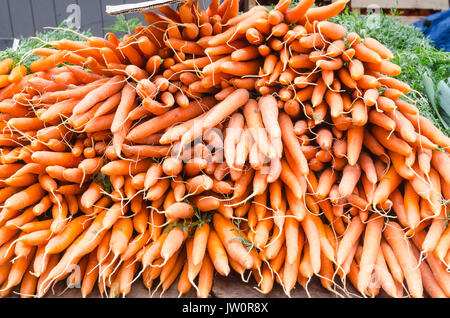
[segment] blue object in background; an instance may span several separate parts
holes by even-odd
[[[448,52],[450,52],[450,9],[445,11],[436,13],[414,23],[413,25],[418,28],[421,29],[425,36],[429,38],[438,49],[443,49]]]

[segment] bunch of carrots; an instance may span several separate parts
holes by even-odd
[[[201,10],[197,1],[188,0],[174,10],[165,5],[156,12],[144,13],[148,25],[139,27],[119,40],[112,32],[104,38],[89,37],[84,41],[59,40],[32,52],[42,57],[31,64],[29,73],[7,60],[0,62],[0,86],[0,148],[0,296],[7,296],[13,289],[23,297],[43,297],[55,283],[65,279],[69,286],[80,284],[82,297],[88,296],[95,286],[108,297],[127,296],[133,283],[140,278],[148,289],[162,294],[175,283],[181,296],[195,288],[198,297],[209,297],[215,275],[228,276],[233,270],[247,282],[251,277],[259,292],[269,294],[276,282],[289,296],[298,283],[307,290],[312,277],[318,276],[323,287],[339,296],[377,297],[381,289],[391,297],[450,297],[450,229],[447,225],[450,194],[450,139],[421,114],[408,94],[412,88],[395,78],[402,70],[391,62],[393,52],[373,38],[363,38],[328,20],[343,10],[349,0],[339,0],[327,6],[313,7],[314,0],[303,0],[293,7],[290,0],[282,0],[270,11],[260,5],[238,15],[238,0],[212,1],[207,10]],[[349,280],[356,293],[346,287]]]

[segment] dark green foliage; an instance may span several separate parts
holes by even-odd
[[[108,193],[112,193],[113,189],[109,176],[104,174],[101,172],[97,172],[92,175],[92,180],[99,185]]]
[[[122,34],[130,34],[137,27],[142,25],[142,24],[138,18],[131,18],[127,20],[124,15],[118,15],[114,24],[108,27],[103,28],[107,31],[111,31],[113,33],[117,35]]]

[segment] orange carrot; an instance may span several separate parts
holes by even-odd
[[[417,261],[408,245],[403,231],[400,225],[395,222],[389,222],[384,231],[384,237],[392,248],[399,263],[405,276],[406,281],[408,285],[408,289],[413,297],[418,298],[423,297],[423,289],[421,273],[417,265]]]
[[[342,265],[349,254],[352,247],[359,238],[361,234],[364,229],[364,225],[361,221],[360,217],[358,216],[353,217],[349,225],[344,234],[342,239],[339,244],[336,256],[336,261],[338,265]]]
[[[358,276],[358,288],[361,293],[364,294],[369,285],[370,281],[370,277],[375,267],[375,264],[377,260],[377,256],[379,253],[380,243],[382,235],[382,230],[384,222],[383,217],[373,214],[368,220],[364,235],[363,249],[360,262],[360,270]]]
[[[348,1],[349,0],[338,0],[331,4],[323,6],[313,8],[309,8],[307,12],[306,13],[305,19],[310,22],[315,21],[319,21],[326,20],[335,16],[341,12],[345,7]]]

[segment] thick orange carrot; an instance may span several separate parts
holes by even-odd
[[[37,183],[13,195],[6,200],[4,204],[4,208],[16,210],[20,210],[39,201],[44,195],[45,193],[39,183]]]
[[[411,250],[411,246],[409,246],[403,230],[399,224],[395,222],[389,222],[384,231],[384,237],[392,248],[399,263],[405,276],[406,281],[408,285],[408,289],[413,297],[418,298],[423,297],[423,289],[421,273],[417,263],[418,262]]]
[[[89,110],[93,106],[97,103],[115,94],[121,90],[125,83],[125,76],[117,75],[112,77],[108,82],[93,90],[88,93],[77,105],[73,110],[74,115],[83,113]]]
[[[236,239],[239,235],[230,220],[226,220],[222,215],[215,213],[213,219],[214,227],[219,237],[228,253],[228,255],[232,258],[237,262],[246,268],[251,268],[254,262],[252,258],[247,250],[241,242]]]
[[[382,230],[384,222],[383,217],[373,214],[368,220],[364,235],[363,249],[360,262],[360,270],[358,276],[358,288],[361,293],[365,294],[370,282],[371,275],[375,268],[375,265],[377,260],[377,256],[379,253],[381,237],[382,237]]]
[[[376,277],[380,284],[383,289],[392,297],[397,297],[397,298],[402,296],[402,290],[400,290],[397,287],[399,283],[396,283],[388,269],[386,262],[381,249],[379,249],[376,259],[376,261],[374,269]]]
[[[292,122],[288,115],[281,113],[279,116],[279,122],[281,130],[282,137],[283,143],[286,148],[292,155],[295,162],[298,166],[301,172],[305,177],[309,172],[309,168],[305,157],[296,136],[294,131],[294,127]]]
[[[351,194],[360,178],[361,174],[361,169],[359,165],[352,166],[347,164],[343,170],[343,174],[341,180],[339,184],[339,194],[344,197],[345,197]]]
[[[214,105],[214,99],[206,97],[199,101],[195,101],[191,102],[189,106],[185,108],[179,107],[169,111],[159,116],[153,118],[137,126],[130,131],[127,136],[127,139],[132,140],[143,138],[170,126],[178,122],[182,122],[193,118],[199,115]]]
[[[339,243],[336,256],[336,261],[338,265],[342,265],[349,254],[351,249],[362,233],[364,229],[364,225],[361,221],[360,217],[358,216],[353,217],[349,225],[344,233],[342,240]]]
[[[373,204],[376,205],[384,203],[392,192],[399,186],[403,179],[398,175],[392,166],[385,175],[381,179],[375,191],[373,200]]]
[[[311,22],[315,21],[319,21],[326,20],[335,16],[341,12],[349,1],[347,0],[338,0],[331,4],[323,6],[311,8],[308,9],[306,13],[305,18],[306,20]]]
[[[206,129],[214,127],[218,124],[225,118],[232,113],[237,109],[242,106],[248,101],[249,97],[248,91],[241,89],[237,89],[232,93],[225,98],[225,99],[209,110],[202,122],[202,128]]]

